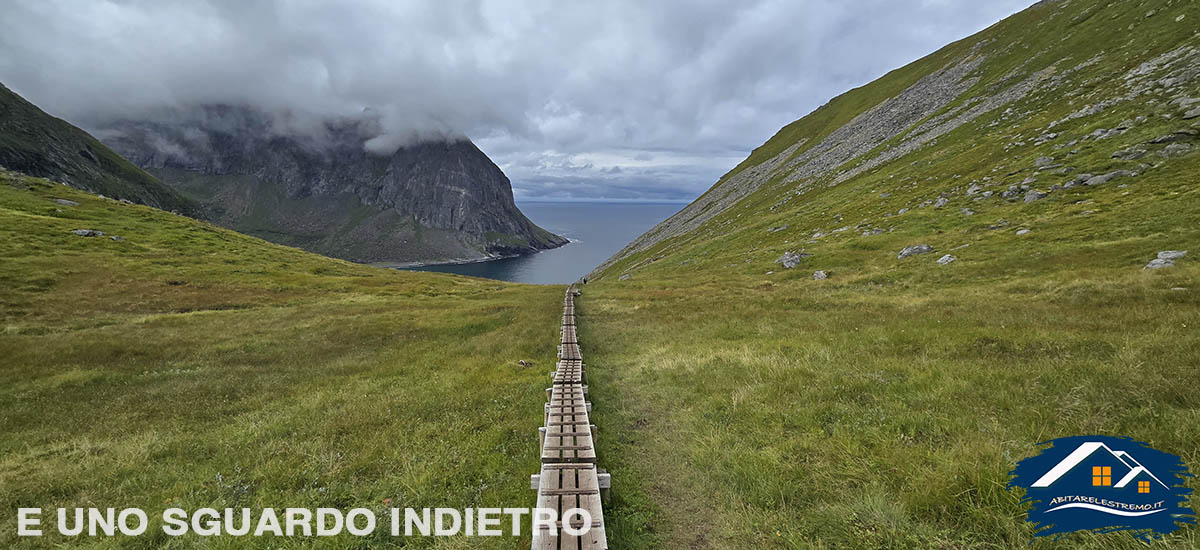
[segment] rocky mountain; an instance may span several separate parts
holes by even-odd
[[[294,131],[294,120],[245,107],[208,106],[151,120],[116,121],[96,133],[116,151],[201,204],[209,218],[223,226],[264,239],[352,261],[393,264],[475,260],[532,252],[562,245],[567,241],[534,225],[516,208],[509,180],[491,160],[466,138],[417,143],[384,154],[368,151],[363,144],[381,132],[372,119],[325,121]]]
[[[1153,184],[1181,169],[1196,166],[1195,150],[1200,143],[1200,5],[1183,0],[1045,0],[983,31],[843,95],[785,127],[721,179],[706,194],[626,247],[593,273],[635,271],[674,254],[687,256],[705,248],[745,249],[789,245],[796,248],[893,232],[1001,227],[1043,214],[1078,215],[1072,205],[1100,202],[1100,188]]]
[[[15,171],[60,182],[94,193],[187,214],[195,213],[196,204],[154,177],[125,160],[84,131],[63,120],[52,116],[0,84],[0,166]]]

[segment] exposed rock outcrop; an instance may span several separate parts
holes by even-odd
[[[500,169],[467,138],[433,141],[404,146],[386,154],[372,153],[363,145],[381,131],[370,119],[325,122],[321,128],[303,133],[281,131],[275,117],[244,107],[212,106],[173,116],[169,122],[125,121],[114,123],[98,134],[108,144],[135,163],[202,203],[207,217],[224,226],[265,239],[348,260],[397,264],[448,261],[468,261],[532,252],[565,244],[566,240],[534,225],[515,206],[510,182]]]
[[[933,247],[927,244],[920,244],[906,247],[901,250],[898,255],[898,259],[903,259],[915,255],[930,253],[934,251]]]

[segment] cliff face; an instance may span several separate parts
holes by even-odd
[[[429,142],[398,148],[394,153],[382,155],[366,151],[363,143],[379,131],[368,121],[338,121],[323,124],[317,133],[279,133],[279,121],[248,108],[214,106],[172,122],[123,121],[100,132],[101,138],[115,150],[202,204],[208,217],[221,225],[269,240],[352,261],[398,263],[476,260],[553,248],[568,241],[534,225],[516,208],[509,180],[497,166],[469,140]]]
[[[154,177],[120,157],[86,132],[63,120],[51,116],[0,84],[0,166],[30,175],[49,179],[91,192],[186,214],[194,214],[196,205]]]

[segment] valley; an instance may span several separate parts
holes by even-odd
[[[536,136],[589,152],[540,151],[537,138],[479,132],[495,162],[468,138],[395,141],[385,117],[323,118],[317,134],[285,133],[266,110],[208,102],[194,119],[125,118],[90,135],[0,88],[0,544],[11,548],[608,548],[1187,549],[1200,547],[1194,515],[1176,514],[1170,533],[1131,532],[1116,524],[1049,537],[1031,519],[1030,487],[1012,485],[1018,467],[1059,437],[1126,437],[1200,468],[1200,31],[1200,4],[1182,0],[1044,0],[834,98],[801,118],[772,110],[782,128],[686,206],[601,202],[605,193],[669,179],[675,155],[720,156],[712,141],[633,147],[644,135],[618,128],[616,145],[599,139],[609,129],[536,91]],[[392,536],[386,529],[321,537],[170,536],[162,530],[162,510],[366,509],[382,519],[397,508],[569,507],[570,500],[603,513],[594,537]],[[27,508],[144,508],[152,525],[142,536],[18,537],[11,511]],[[657,91],[654,111],[687,112],[694,73]],[[518,209],[515,185],[553,195],[570,189],[602,195]],[[512,256],[500,263],[401,270],[379,267]],[[1117,491],[1099,464],[1075,491]],[[488,89],[526,115],[522,92],[495,85]],[[1197,478],[1182,474],[1175,490],[1195,509]],[[561,246],[578,229],[597,245],[524,255]],[[651,52],[619,65],[621,76],[657,59]],[[429,57],[451,67],[463,52],[444,49]],[[681,124],[687,136],[720,133],[711,126]],[[748,107],[715,111],[734,119],[758,112]],[[606,64],[567,71],[569,84]],[[421,85],[454,83],[448,72]],[[483,16],[461,24],[481,33]],[[603,91],[627,82],[599,79]]]

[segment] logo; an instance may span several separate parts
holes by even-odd
[[[1075,436],[1052,440],[1040,454],[1020,461],[1010,475],[1015,477],[1009,482],[1009,490],[1019,487],[1025,489],[1024,503],[1032,504],[1028,519],[1036,528],[1036,536],[1058,536],[1080,530],[1103,532],[1128,531],[1145,540],[1161,537],[1196,521],[1195,513],[1186,503],[1191,490],[1183,486],[1184,479],[1191,476],[1180,458],[1129,438],[1101,436]]]

